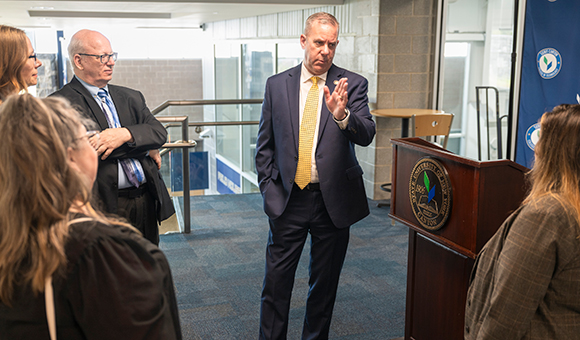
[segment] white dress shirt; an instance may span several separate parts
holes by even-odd
[[[324,87],[326,84],[327,72],[317,76],[319,79],[317,84],[319,89],[319,100],[317,110],[317,117],[316,124],[312,146],[311,173],[311,183],[318,183],[319,181],[315,157],[318,139],[322,105],[326,105],[324,98]],[[315,76],[310,73],[302,62],[300,81],[300,92],[299,99],[300,103],[299,108],[299,121],[302,125],[302,119],[305,107],[305,105],[308,93],[313,84],[311,78]],[[348,124],[349,114],[342,121],[338,121],[333,117],[334,120],[338,125],[341,130],[344,130]]]

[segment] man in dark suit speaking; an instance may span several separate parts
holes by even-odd
[[[305,52],[303,64],[267,79],[257,142],[256,165],[259,183],[270,228],[266,256],[266,267],[261,302],[260,339],[286,339],[291,295],[295,273],[307,235],[311,235],[310,285],[303,330],[302,339],[327,339],[341,270],[348,246],[350,226],[370,214],[362,176],[363,172],[355,156],[354,145],[368,146],[375,135],[375,125],[369,112],[367,93],[368,81],[361,76],[338,67],[332,63],[338,40],[339,25],[335,17],[327,13],[315,13],[308,18],[300,42]]]
[[[158,222],[168,218],[175,212],[166,188],[159,172],[160,158],[157,150],[166,142],[167,133],[165,129],[150,112],[141,93],[128,88],[108,84],[112,77],[117,54],[112,49],[109,40],[98,31],[82,30],[73,35],[69,44],[68,52],[75,75],[70,83],[51,95],[65,97],[85,116],[95,122],[100,128],[99,138],[92,138],[91,142],[100,156],[96,185],[96,190],[106,212],[117,214],[125,218],[142,232],[143,236],[155,244],[159,243]]]

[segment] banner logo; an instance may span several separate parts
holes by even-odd
[[[536,123],[531,126],[528,129],[526,133],[526,143],[528,147],[532,150],[534,150],[540,136],[540,123]]]
[[[550,79],[555,77],[559,72],[561,68],[561,58],[560,53],[556,50],[552,48],[546,48],[537,53],[537,63],[538,71],[541,77],[545,79]]]
[[[434,159],[426,157],[419,160],[412,170],[409,185],[409,194],[412,211],[421,226],[428,230],[434,231],[443,227],[450,215],[452,196],[452,190],[448,174],[446,170],[441,163]]]

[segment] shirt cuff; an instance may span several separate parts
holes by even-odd
[[[346,117],[341,120],[337,120],[333,115],[334,122],[335,121],[341,130],[345,130],[347,128],[350,115],[350,111],[347,109],[349,108],[345,108]]]

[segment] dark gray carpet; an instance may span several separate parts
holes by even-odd
[[[192,197],[192,234],[162,235],[160,245],[170,262],[175,283],[184,339],[258,339],[260,295],[264,271],[265,248],[268,232],[267,218],[262,209],[262,197],[258,194],[203,196]],[[339,287],[330,334],[331,339],[351,340],[374,339],[387,340],[401,337],[404,333],[404,323],[408,229],[400,224],[392,226],[388,214],[388,207],[377,208],[375,202],[369,200],[371,215],[351,227],[351,240]],[[307,242],[297,272],[291,307],[288,335],[289,340],[300,339],[308,285],[309,246]]]

